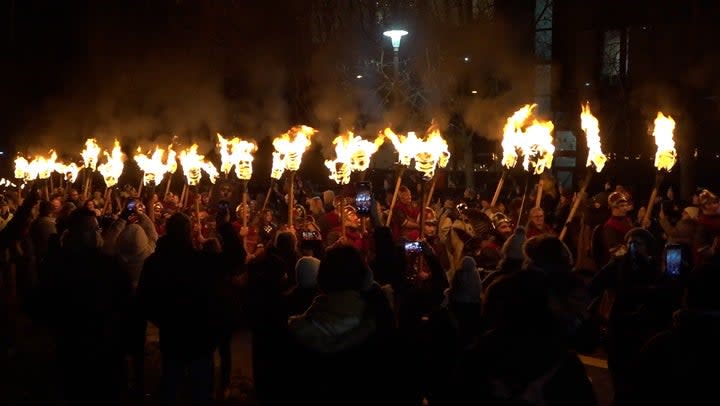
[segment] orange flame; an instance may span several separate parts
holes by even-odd
[[[111,187],[117,184],[119,178],[122,174],[124,166],[123,155],[119,141],[115,139],[113,148],[110,153],[103,151],[103,153],[106,158],[106,163],[97,166],[97,169],[103,177],[107,187]]]
[[[664,169],[670,172],[676,161],[676,153],[675,144],[673,138],[673,134],[675,127],[675,120],[670,116],[666,116],[661,112],[659,112],[654,122],[654,127],[653,134],[657,148],[655,159],[655,167],[659,170]]]
[[[591,114],[589,102],[582,106],[581,119],[581,128],[586,134],[588,150],[588,156],[586,166],[594,164],[597,172],[601,172],[608,158],[603,153],[601,147],[601,140],[599,134],[599,123],[596,117]]]
[[[377,152],[379,148],[384,142],[384,137],[381,133],[376,137],[375,141],[368,141],[358,136],[354,136],[352,132],[348,131],[349,143],[348,147],[350,155],[350,161],[349,163],[352,171],[364,171],[369,168],[371,157]]]
[[[15,166],[14,173],[15,178],[20,179],[27,181],[32,179],[29,179],[30,173],[29,174],[30,166],[28,160],[22,156],[18,156],[14,162]]]
[[[219,176],[219,173],[213,164],[205,160],[204,156],[197,153],[198,148],[199,148],[197,144],[193,144],[191,147],[180,152],[179,159],[188,183],[190,186],[198,185],[201,179],[203,170],[207,174],[211,182],[214,183]]]
[[[518,150],[521,149],[523,134],[522,129],[525,123],[532,114],[532,110],[537,106],[533,104],[523,106],[509,117],[503,129],[503,138],[502,142],[503,154],[502,164],[508,168],[512,168],[516,165],[518,158]]]
[[[252,175],[252,163],[254,159],[253,153],[257,150],[257,145],[253,142],[249,142],[236,137],[229,139],[225,139],[221,134],[217,134],[221,158],[221,171],[228,174],[234,165],[236,176],[241,180],[249,180]]]
[[[96,139],[88,139],[85,143],[85,149],[82,150],[81,155],[83,159],[85,168],[88,168],[94,171],[96,169],[101,151],[101,149],[97,143]]]
[[[147,185],[151,183],[159,184],[168,170],[167,165],[163,161],[163,157],[165,153],[163,149],[156,146],[153,154],[149,157],[143,153],[139,146],[136,153],[134,159],[143,173],[143,184]]]
[[[65,164],[61,162],[55,163],[54,171],[63,175],[67,181],[73,183],[76,181],[79,174],[80,168],[76,163],[72,162],[69,164]]]
[[[423,173],[424,177],[429,178],[433,177],[435,171],[438,166],[444,168],[448,164],[450,156],[447,142],[442,136],[439,130],[434,125],[431,126],[425,139],[418,138],[415,132],[408,132],[407,136],[397,135],[390,128],[386,128],[383,133],[385,137],[389,138],[395,147],[398,153],[399,163],[405,166],[410,166],[412,159],[415,159],[415,169]]]
[[[407,136],[399,135],[395,134],[390,128],[386,128],[383,133],[386,138],[390,139],[395,148],[398,153],[398,160],[401,165],[409,167],[411,163],[421,145],[421,142],[416,135],[415,132],[408,132]]]
[[[415,157],[415,164],[416,170],[422,172],[425,178],[432,178],[437,167],[443,168],[447,166],[450,156],[448,149],[448,145],[446,141],[441,135],[439,130],[433,126],[430,130],[425,140],[420,142],[417,153]]]
[[[278,180],[280,179],[285,170],[285,155],[278,152],[272,152],[273,160],[271,174],[271,178]]]
[[[283,162],[285,170],[293,171],[297,171],[300,166],[303,154],[311,144],[310,137],[318,131],[308,126],[301,125],[293,127],[287,132],[277,137],[273,141],[273,145],[276,151],[282,155]]]
[[[167,170],[170,174],[174,174],[177,170],[178,169],[177,156],[176,152],[173,150],[173,146],[171,143],[168,147],[168,152],[166,162],[166,166]]]
[[[532,162],[534,174],[540,174],[552,166],[553,156],[555,149],[552,134],[554,127],[553,123],[549,121],[539,121],[534,118],[531,124],[527,127],[526,122],[532,117],[536,104],[525,105],[508,118],[503,130],[503,155],[502,164],[508,168],[514,167],[519,157],[518,152],[523,155],[523,166],[528,172]]]
[[[534,120],[532,124],[525,130],[525,135],[522,149],[524,157],[523,166],[529,172],[529,165],[534,157],[533,165],[535,174],[539,174],[543,173],[545,169],[552,167],[553,156],[555,149],[553,142],[552,132],[554,128],[553,123],[549,121],[545,122],[541,122]]]
[[[26,158],[19,156],[14,161],[15,166],[14,173],[15,177],[27,181],[31,181],[37,179],[47,179],[55,169],[56,166],[57,154],[54,150],[50,150],[47,158],[43,156],[36,156],[32,161],[28,161]]]
[[[326,160],[325,165],[330,171],[330,178],[339,184],[348,184],[350,180],[351,168],[350,162],[352,154],[351,146],[353,142],[354,136],[352,132],[348,131],[347,133],[336,137],[333,141],[336,156],[334,160]]]

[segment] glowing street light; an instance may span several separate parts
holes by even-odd
[[[402,37],[408,34],[408,31],[402,30],[388,30],[383,33],[383,35],[390,38],[393,47],[396,52],[398,51]]]
[[[390,38],[394,51],[394,71],[396,79],[399,71],[399,49],[402,37],[408,34],[408,31],[404,30],[388,30],[383,33],[383,35]]]

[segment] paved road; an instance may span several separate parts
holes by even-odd
[[[47,333],[34,327],[25,319],[21,317],[10,321],[18,328],[18,336],[15,353],[11,356],[0,360],[0,405],[61,405],[56,372],[53,367],[53,349]],[[256,405],[252,389],[252,368],[250,355],[251,341],[249,333],[240,331],[236,333],[232,343],[233,367],[230,398],[218,404],[244,406]],[[123,405],[158,405],[158,399],[154,394],[158,393],[158,385],[160,373],[160,363],[157,330],[150,327],[146,347],[147,360],[146,365],[146,396],[141,399],[125,399]],[[602,359],[582,357],[597,394],[600,406],[610,405],[612,390],[606,365]]]

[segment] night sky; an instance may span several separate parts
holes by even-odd
[[[315,126],[328,136],[318,142],[327,144],[334,128],[363,126],[368,133],[388,124],[419,127],[433,118],[445,126],[452,121],[483,139],[497,139],[505,116],[534,97],[533,0],[498,1],[492,17],[473,25],[456,27],[428,17],[422,2],[320,1],[118,1],[2,0],[3,91],[0,126],[3,150],[45,151],[49,145],[73,151],[90,135],[105,141],[118,136],[129,146],[169,140],[172,135],[199,142],[202,148],[211,149],[215,132],[259,138],[272,136],[301,121]],[[718,129],[718,50],[716,44],[718,5],[711,1],[668,1],[660,8],[649,6],[655,2],[589,2],[586,8],[569,1],[555,1],[553,44],[553,108],[559,128],[576,128],[579,101],[591,99],[608,133],[608,148],[619,152],[649,149],[650,140],[628,141],[627,133],[647,137],[647,124],[660,107],[679,117],[679,129]],[[382,58],[388,64],[392,50],[381,34],[385,27],[401,23],[412,32],[400,51],[408,88],[423,94],[417,113],[410,121],[407,108],[387,105],[381,91],[383,78],[371,65]],[[602,31],[614,27],[629,27],[631,35],[630,75],[622,89],[598,79]],[[716,150],[718,137],[692,134],[692,143]],[[376,4],[392,4],[384,22],[375,22]],[[490,153],[496,144],[480,142],[476,147]],[[318,29],[326,34],[321,41],[312,41]],[[659,59],[665,45],[670,56],[665,60]],[[589,47],[579,42],[584,37],[592,40]],[[315,9],[320,3],[329,5],[329,9]]]

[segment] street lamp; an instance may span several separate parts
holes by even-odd
[[[383,35],[390,38],[394,51],[394,69],[395,77],[397,78],[399,70],[399,50],[401,38],[409,33],[405,30],[388,30],[383,33]]]

